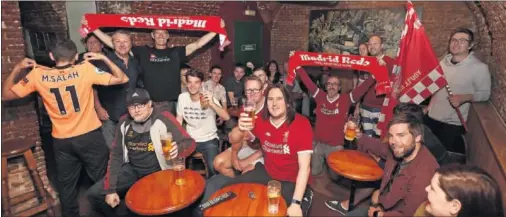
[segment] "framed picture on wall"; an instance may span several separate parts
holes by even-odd
[[[358,54],[358,46],[363,43],[367,42],[370,36],[375,35],[381,36],[384,41],[384,50],[385,54],[392,57],[396,56],[399,40],[404,27],[404,23],[406,10],[403,6],[398,8],[364,9],[343,9],[321,10],[314,10],[310,12],[309,29],[309,37],[308,50],[312,52],[321,52],[341,54]],[[420,20],[422,17],[422,7],[415,7]]]

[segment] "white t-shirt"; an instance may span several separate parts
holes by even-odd
[[[208,108],[204,110],[202,108],[199,100],[195,101],[191,100],[189,92],[185,92],[180,94],[178,98],[177,115],[182,117],[187,122],[186,129],[190,136],[197,142],[203,142],[218,138],[217,134],[216,119],[216,112],[212,108]],[[221,105],[217,100],[213,98],[215,103],[219,106]]]

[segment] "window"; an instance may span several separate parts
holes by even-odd
[[[56,42],[57,38],[55,33],[53,32],[49,32],[35,31],[28,29],[26,31],[30,39],[31,47],[34,53],[45,53],[49,52]]]

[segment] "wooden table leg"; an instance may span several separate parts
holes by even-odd
[[[351,181],[351,186],[350,190],[349,205],[348,212],[352,211],[354,209],[355,189],[356,181],[352,180]]]

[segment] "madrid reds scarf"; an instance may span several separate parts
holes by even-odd
[[[391,91],[391,85],[387,68],[379,64],[376,57],[348,55],[341,55],[325,53],[318,53],[301,51],[297,51],[290,54],[288,65],[289,70],[288,74],[287,83],[291,85],[296,77],[295,69],[300,66],[323,66],[335,68],[351,69],[370,72],[376,78],[376,94],[381,95]]]
[[[87,26],[82,26],[80,30],[81,34],[83,37],[97,29],[103,27],[141,28],[156,29],[171,29],[194,30],[214,32],[219,34],[220,50],[223,51],[224,47],[230,44],[225,28],[221,28],[221,18],[218,16],[179,16],[157,15],[118,14],[85,14],[85,19],[89,22]]]

